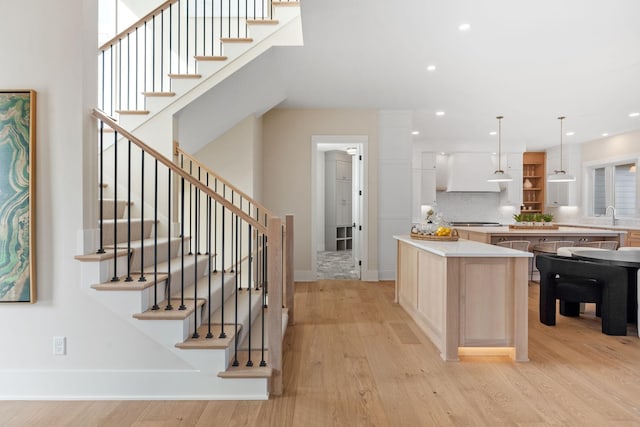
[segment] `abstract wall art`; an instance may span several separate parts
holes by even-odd
[[[32,303],[36,302],[35,249],[35,132],[36,92],[32,90],[0,90],[0,303],[21,302]]]

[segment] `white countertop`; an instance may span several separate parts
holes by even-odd
[[[623,230],[613,230],[593,228],[567,227],[561,226],[557,229],[511,229],[507,226],[501,226],[499,227],[456,227],[458,228],[474,232],[495,235],[552,235],[575,236],[586,236],[590,235],[607,236],[616,236],[622,233],[627,233]]]
[[[473,241],[462,239],[455,241],[440,241],[418,240],[411,238],[407,235],[394,236],[394,239],[404,242],[420,249],[443,257],[494,257],[503,258],[524,257],[526,258],[534,256],[531,253]],[[477,227],[480,228],[501,228],[499,227]]]

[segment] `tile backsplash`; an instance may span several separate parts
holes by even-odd
[[[514,212],[514,208],[500,206],[500,193],[478,192],[438,192],[436,196],[437,210],[444,214],[444,218],[448,221],[478,221],[508,223],[513,222],[511,218]]]

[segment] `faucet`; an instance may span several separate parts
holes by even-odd
[[[606,216],[609,210],[610,208],[612,212],[612,226],[616,226],[617,219],[616,216],[616,209],[615,207],[610,205],[609,207],[608,205],[605,211],[605,216]]]

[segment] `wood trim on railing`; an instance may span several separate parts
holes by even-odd
[[[163,164],[175,173],[215,200],[223,205],[236,215],[259,230],[263,233],[267,233],[267,227],[238,208],[229,201],[218,194],[195,178],[190,175],[172,161],[153,148],[149,146],[120,126],[111,118],[103,112],[97,109],[93,109],[92,116],[97,119],[101,120],[104,124],[116,131]]]
[[[268,221],[267,243],[268,257],[269,261],[267,264],[267,278],[269,305],[267,312],[267,329],[269,348],[269,366],[273,369],[270,384],[270,392],[274,395],[282,395],[283,389],[283,385],[282,364],[283,360],[282,354],[283,346],[282,348],[283,289],[282,285],[283,267],[282,257],[283,241],[283,225],[281,219],[277,217],[270,217]]]
[[[285,216],[284,243],[284,247],[283,251],[284,255],[283,265],[284,271],[283,275],[285,295],[284,299],[286,308],[288,309],[288,325],[293,325],[295,321],[294,312],[294,279],[293,277],[294,263],[293,259],[294,255],[293,246],[294,248],[294,216],[290,214]]]
[[[118,34],[114,37],[99,47],[99,51],[105,50],[114,44],[119,40],[125,37],[132,32],[138,27],[144,24],[144,22],[156,15],[162,12],[178,1],[179,0],[168,0],[163,3],[147,14],[123,31]]]
[[[179,142],[174,141],[174,154],[177,156],[181,154],[189,160],[194,163],[194,165],[201,168],[206,172],[213,176],[220,182],[236,194],[250,202],[255,207],[259,209],[262,218],[266,213],[267,217],[275,216],[274,214],[247,194],[243,192],[223,178],[189,154],[180,148]]]

